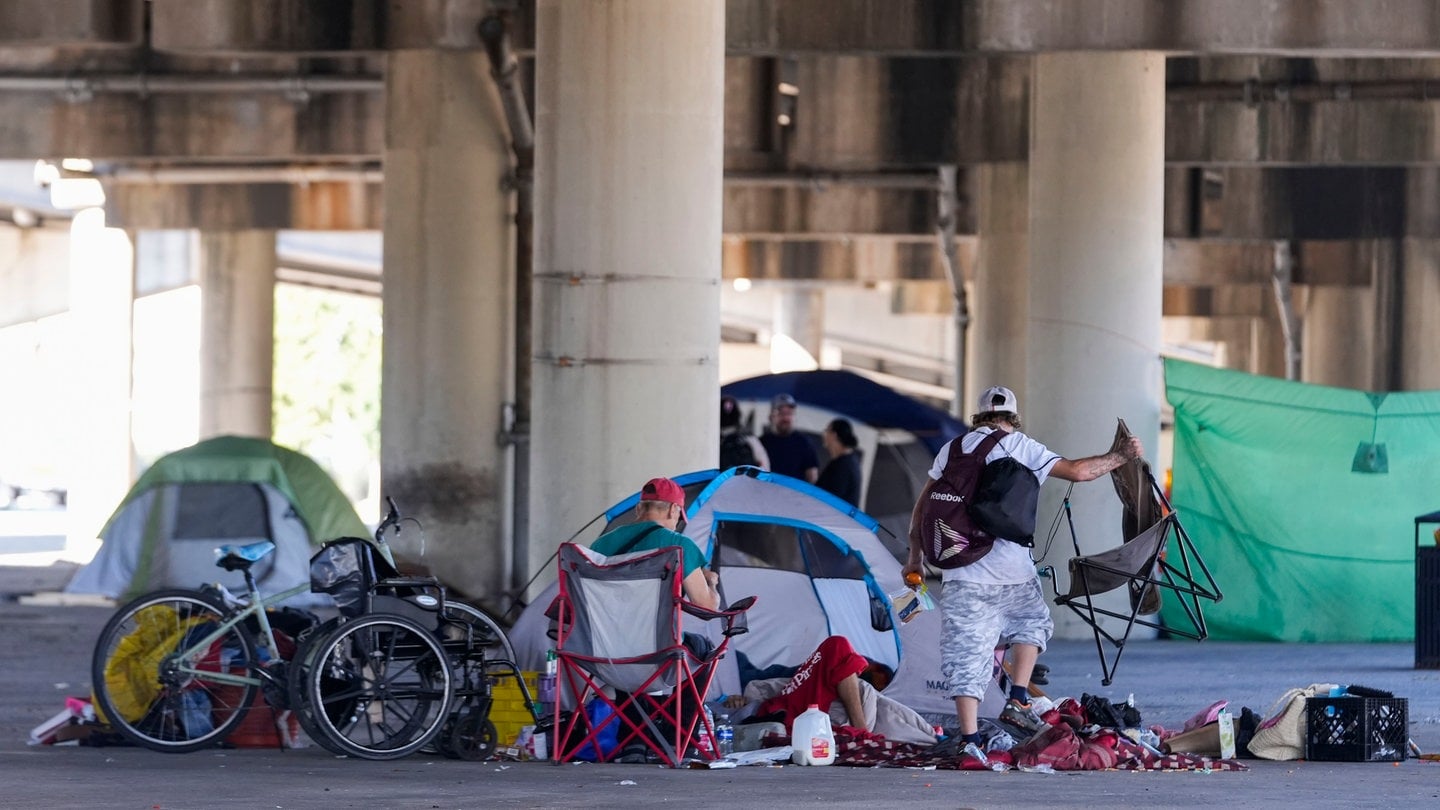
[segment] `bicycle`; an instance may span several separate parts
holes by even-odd
[[[274,708],[287,707],[287,668],[281,645],[271,625],[268,609],[310,589],[306,583],[263,598],[249,568],[276,549],[269,540],[241,546],[219,546],[216,566],[244,576],[248,594],[239,598],[220,585],[191,589],[162,589],[140,596],[120,608],[101,631],[92,660],[92,681],[100,715],[127,740],[152,750],[175,753],[193,751],[220,742],[242,723],[260,689]]]

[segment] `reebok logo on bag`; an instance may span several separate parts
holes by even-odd
[[[986,457],[1005,434],[997,429],[982,439],[973,452],[963,452],[962,436],[951,442],[949,456],[940,479],[935,482],[921,512],[921,536],[925,557],[932,566],[943,569],[951,569],[968,565],[985,556],[994,544],[995,536],[981,529],[972,518],[969,507],[978,487]]]

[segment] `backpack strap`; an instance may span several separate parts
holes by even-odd
[[[948,459],[942,474],[947,477],[961,457],[968,456],[979,456],[983,467],[984,460],[1005,435],[1004,431],[997,429],[992,429],[990,433],[984,437],[974,450],[968,453],[963,450],[963,436],[958,437],[951,442]]]

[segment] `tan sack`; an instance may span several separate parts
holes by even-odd
[[[1275,760],[1295,760],[1303,757],[1306,737],[1305,714],[1305,702],[1307,698],[1319,695],[1328,695],[1336,684],[1313,684],[1307,687],[1287,690],[1272,706],[1255,732],[1248,746],[1251,753],[1260,758]]]

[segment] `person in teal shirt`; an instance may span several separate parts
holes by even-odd
[[[593,542],[590,549],[606,556],[676,547],[682,548],[684,571],[683,588],[689,601],[708,610],[718,609],[719,598],[715,588],[719,575],[705,567],[705,558],[694,542],[677,531],[678,524],[684,513],[684,490],[669,478],[655,478],[645,483],[640,493],[640,499],[635,508],[636,522],[618,528],[602,535]]]

